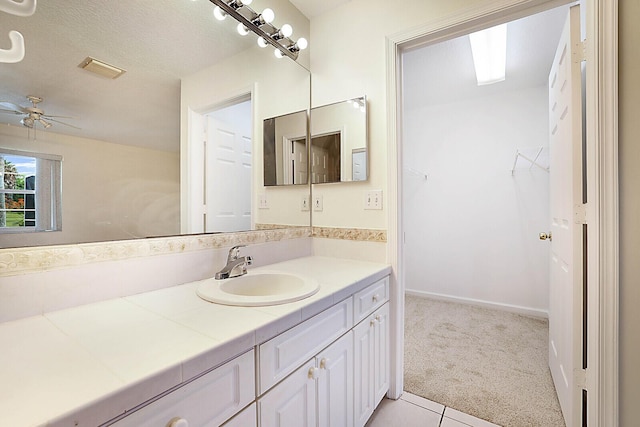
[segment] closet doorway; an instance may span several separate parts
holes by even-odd
[[[507,23],[507,64],[505,80],[489,85],[477,85],[468,35],[402,52],[403,153],[402,221],[404,233],[404,277],[406,293],[405,364],[405,390],[501,425],[564,425],[547,365],[547,314],[549,307],[550,247],[537,236],[550,228],[549,187],[549,73],[569,7],[560,7]],[[536,413],[545,415],[535,420]]]

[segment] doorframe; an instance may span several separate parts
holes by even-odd
[[[619,270],[618,259],[619,219],[618,181],[618,2],[605,0],[581,0],[586,16],[586,34],[585,53],[586,57],[587,183],[588,188],[587,221],[589,225],[587,271],[588,278],[588,349],[589,367],[586,374],[585,385],[588,391],[587,416],[589,426],[618,426],[618,352],[618,316]],[[403,226],[400,211],[402,200],[402,153],[401,68],[401,54],[404,49],[423,43],[435,43],[573,2],[564,0],[494,0],[412,29],[386,36],[386,79],[387,95],[388,181],[389,199],[388,258],[392,266],[391,366],[392,370],[389,397],[398,398],[403,392],[404,300],[405,285],[404,281]]]

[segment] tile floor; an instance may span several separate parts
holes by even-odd
[[[391,427],[395,426],[406,427],[500,427],[497,425],[486,421],[463,413],[415,395],[406,392],[396,401],[384,398],[365,427]]]

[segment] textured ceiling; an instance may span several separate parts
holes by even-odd
[[[51,131],[109,141],[175,151],[179,149],[180,78],[215,63],[255,44],[255,39],[239,37],[230,22],[218,22],[212,16],[213,4],[205,0],[139,0],[135,1],[73,0],[49,0],[38,2],[36,13],[30,17],[18,17],[0,12],[0,48],[9,48],[9,41],[5,31],[18,30],[24,35],[26,48],[25,59],[18,64],[0,64],[0,100],[27,106],[26,94],[44,97],[40,107],[48,114],[71,116],[76,119],[60,119],[83,129],[77,130],[55,123]],[[88,55],[127,70],[125,74],[114,80],[99,77],[79,68],[78,64]],[[0,114],[0,123],[19,124],[20,115]]]
[[[48,114],[75,117],[64,120],[83,129],[79,131],[56,123],[51,131],[120,143],[175,151],[179,149],[180,78],[213,64],[255,45],[255,39],[239,37],[229,19],[221,24],[212,17],[213,5],[207,0],[117,0],[48,0],[39,2],[35,15],[23,18],[0,12],[0,48],[9,48],[5,30],[14,29],[25,35],[26,58],[18,64],[0,64],[0,100],[27,106],[26,95],[42,96],[45,101],[39,106]],[[491,92],[544,84],[563,20],[565,12],[550,11],[509,24],[507,81],[481,88],[476,85],[468,38],[464,37],[405,53],[404,62],[416,76],[410,77],[427,82],[410,93],[412,99],[425,98],[433,103],[450,102],[466,97],[484,96]],[[77,67],[88,55],[128,70],[119,79],[111,80],[94,75]],[[292,0],[293,4],[308,17],[315,16],[350,0]],[[19,124],[20,116],[0,113],[0,123]]]
[[[298,9],[301,12],[308,18],[310,19],[323,13],[339,6],[350,1],[351,0],[291,0],[291,3],[295,5]]]
[[[403,91],[405,105],[434,105],[487,96],[516,89],[538,87],[546,85],[550,68],[568,10],[568,6],[550,10],[508,23],[507,30],[507,64],[505,81],[485,86],[477,85],[468,35],[436,44],[413,49],[403,54],[403,71],[406,85],[410,85],[410,90]]]

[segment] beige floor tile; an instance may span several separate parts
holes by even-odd
[[[412,427],[439,427],[441,418],[441,414],[426,409],[401,399],[397,400],[384,399],[378,407],[366,425],[368,427],[389,427],[393,426]]]

